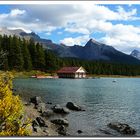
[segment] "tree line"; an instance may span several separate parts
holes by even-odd
[[[140,65],[125,64],[119,63],[114,63],[102,61],[89,61],[79,60],[67,59],[63,61],[68,61],[68,64],[70,64],[74,66],[82,66],[86,69],[89,74],[95,74],[100,75],[98,74],[107,75],[124,75],[131,76],[140,75]]]
[[[44,70],[45,66],[45,52],[41,44],[37,43],[36,43],[32,40],[31,39],[27,41],[27,40],[19,38],[15,36],[9,36],[3,35],[5,36],[0,36],[0,51],[2,51],[6,53],[7,54],[3,59],[4,63],[1,69],[6,70],[20,70],[18,71],[26,70],[30,70],[34,69],[39,70]]]
[[[28,40],[22,39],[16,36],[9,36],[3,35],[5,36],[0,36],[0,52],[4,52],[4,53],[3,57],[0,57],[0,62],[2,58],[3,62],[1,66],[0,64],[0,69],[3,70],[12,70],[23,71],[38,70],[47,72],[54,73],[59,69],[62,67],[67,66],[83,66],[89,74],[96,74],[117,75],[140,75],[140,65],[135,65],[116,63],[112,63],[100,61],[91,61],[83,60],[72,58],[60,58],[55,52],[43,48],[42,44],[34,42],[32,39]]]

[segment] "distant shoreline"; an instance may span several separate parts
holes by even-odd
[[[56,75],[56,73],[46,73],[41,71],[37,71],[33,70],[35,71],[28,71],[30,72],[24,71],[19,72],[15,71],[11,71],[11,72],[14,76],[16,78],[30,78],[35,75],[39,75],[47,78],[48,76],[48,78],[51,77],[55,77]],[[94,78],[92,79],[97,78],[140,78],[140,75],[133,76],[121,75],[106,75],[98,74],[100,75],[94,74],[87,74],[87,78],[91,79]]]
[[[88,77],[92,76],[90,77],[97,78],[95,77],[100,78],[105,78],[103,77],[112,78],[140,78],[140,75],[134,76],[120,75],[91,75]]]

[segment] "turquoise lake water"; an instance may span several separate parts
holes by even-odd
[[[101,129],[105,130],[111,133],[115,136],[121,136],[120,134],[108,128],[107,124],[111,122],[119,122],[126,123],[135,128],[137,132],[136,135],[140,137],[140,78],[110,78],[88,79],[36,79],[31,78],[27,79],[14,79],[14,89],[15,89],[24,96],[27,97],[37,96],[41,96],[45,102],[52,102],[53,105],[58,104],[65,106],[67,102],[71,101],[76,103],[81,106],[87,111],[77,112],[71,111],[71,113],[65,116],[63,116],[69,120],[70,124],[68,128],[68,132],[73,136],[103,136],[104,134],[99,130]],[[79,135],[76,131],[80,129],[84,132]],[[115,80],[117,82],[112,82]]]

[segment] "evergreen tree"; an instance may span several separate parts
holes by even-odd
[[[8,58],[9,52],[8,52],[10,47],[9,42],[9,38],[12,36],[8,37],[5,35],[4,36],[0,36],[1,40],[0,38],[1,42],[0,40],[1,51],[6,54],[4,55],[3,60],[3,66],[2,64],[1,69],[6,70],[10,69],[9,68]]]
[[[31,38],[29,41],[29,42],[28,46],[31,57],[31,58],[33,69],[37,69],[37,61],[38,57],[37,59],[38,54],[37,56],[37,51],[35,43]]]
[[[37,56],[37,63],[36,61],[37,64],[36,69],[43,70],[44,70],[45,66],[45,53],[42,46],[38,43],[36,44]]]
[[[51,71],[54,72],[61,68],[63,66],[65,66],[65,60],[58,58],[54,52],[47,50],[45,52],[46,69],[47,71]]]
[[[32,70],[32,63],[31,58],[28,47],[27,46],[27,41],[24,39],[23,39],[21,48],[22,52],[23,59],[24,61],[23,68],[26,70]]]
[[[10,69],[21,70],[23,69],[23,62],[24,64],[22,55],[21,50],[20,43],[17,37],[16,36],[12,36],[14,37],[10,38],[10,48],[8,58],[9,56],[8,62],[9,60],[9,65]]]

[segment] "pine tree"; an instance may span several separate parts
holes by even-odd
[[[60,61],[55,54],[51,51],[46,50],[45,53],[46,69],[46,70],[50,72],[51,71],[55,71],[59,69],[60,68]],[[64,63],[61,63],[62,64],[64,65]]]
[[[8,56],[9,52],[8,53],[9,47],[9,38],[11,37],[7,37],[5,34],[4,36],[0,36],[0,40],[1,52],[1,56],[2,60],[1,61],[3,62],[0,62],[1,64],[1,69],[6,70],[10,69],[9,68],[8,60]],[[2,55],[3,53],[3,57]]]
[[[36,69],[37,67],[37,58],[38,60],[37,55],[37,51],[35,43],[31,38],[29,41],[29,42],[28,46],[31,57],[31,58],[33,69]]]
[[[36,68],[40,70],[44,70],[45,66],[45,55],[44,51],[42,47],[39,43],[36,44],[37,56],[37,67]]]
[[[24,39],[23,39],[21,48],[22,52],[23,59],[24,61],[23,68],[26,70],[32,70],[32,63],[31,58],[28,47],[27,46],[27,41]]]
[[[10,38],[10,48],[8,58],[9,56],[8,62],[9,60],[9,65],[10,69],[21,70],[23,69],[23,65],[24,61],[23,63],[23,57],[21,51],[20,43],[17,37],[16,36],[12,36],[14,37]]]

